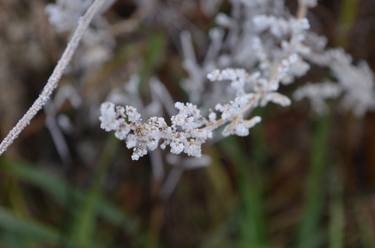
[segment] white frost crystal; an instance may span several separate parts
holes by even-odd
[[[117,129],[119,125],[118,126],[117,114],[115,110],[115,106],[114,104],[109,102],[106,102],[101,105],[100,112],[101,114],[99,118],[101,125],[100,127],[106,131],[112,131]]]

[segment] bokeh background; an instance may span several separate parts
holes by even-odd
[[[323,116],[314,115],[306,102],[296,103],[289,108],[268,107],[260,113],[265,120],[246,138],[228,138],[204,147],[204,153],[211,157],[210,166],[193,170],[179,171],[175,176],[177,183],[168,197],[161,197],[162,182],[153,175],[149,156],[134,162],[125,146],[99,128],[94,109],[104,100],[111,89],[122,86],[129,78],[130,74],[139,73],[144,81],[155,75],[160,78],[176,100],[186,100],[186,95],[178,84],[185,75],[181,62],[179,32],[189,30],[195,34],[198,55],[205,54],[206,34],[214,20],[195,0],[160,0],[154,5],[140,7],[136,0],[118,0],[105,14],[115,38],[114,54],[101,66],[80,66],[80,52],[75,58],[60,86],[74,87],[77,98],[79,107],[70,101],[64,101],[56,108],[47,108],[37,116],[8,152],[0,158],[0,247],[256,247],[375,247],[375,114],[369,113],[359,119],[350,114],[339,111],[332,104],[330,113]],[[0,137],[4,137],[7,132],[37,96],[57,61],[67,42],[68,34],[58,34],[49,23],[45,8],[48,1],[0,0]],[[314,30],[328,38],[330,46],[343,46],[356,60],[364,58],[375,71],[375,0],[323,0],[308,16]],[[62,152],[56,145],[53,128],[64,125],[63,138],[67,145]],[[223,3],[219,9],[227,13],[229,4]],[[292,11],[296,6],[295,1],[287,1]],[[142,93],[146,102],[149,96],[145,89]],[[172,170],[164,160],[166,172]]]

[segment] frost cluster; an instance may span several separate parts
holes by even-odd
[[[331,49],[318,54],[314,54],[310,59],[315,64],[329,68],[333,76],[337,81],[334,83],[332,82],[328,84],[316,84],[308,86],[302,86],[295,94],[296,100],[301,99],[304,92],[308,94],[304,96],[309,98],[314,109],[319,113],[326,110],[322,101],[325,98],[342,98],[341,103],[345,110],[353,112],[356,116],[363,116],[368,111],[375,109],[375,82],[373,73],[365,61],[361,61],[357,64],[353,64],[353,58],[342,49]],[[306,87],[309,88],[310,93],[306,92]],[[319,102],[320,107],[315,106]]]
[[[310,50],[304,43],[305,39],[308,34],[309,22],[305,17],[297,18],[289,14],[285,9],[284,1],[255,1],[235,0],[230,2],[232,9],[230,14],[219,13],[215,18],[217,25],[209,31],[209,44],[202,62],[198,62],[194,49],[192,38],[192,34],[185,31],[181,35],[184,64],[188,77],[182,81],[182,85],[188,94],[190,101],[201,106],[206,109],[216,104],[219,99],[230,101],[234,94],[228,94],[226,87],[221,84],[208,84],[206,75],[216,69],[235,68],[240,67],[248,72],[256,71],[260,73],[262,77],[272,79],[272,87],[278,88],[278,83],[287,84],[293,82],[294,78],[304,75],[309,69],[309,65],[305,62],[304,57],[308,55]]]
[[[147,154],[148,150],[153,151],[159,146],[164,149],[169,145],[171,153],[178,154],[183,152],[191,156],[201,157],[201,146],[208,138],[212,137],[212,132],[210,128],[204,127],[205,120],[201,115],[197,107],[189,103],[185,104],[178,102],[174,105],[178,110],[177,114],[171,117],[172,125],[168,126],[163,117],[151,117],[145,121],[142,120],[141,116],[134,107],[128,106],[117,106],[110,102],[102,103],[101,110],[101,114],[100,119],[102,128],[107,131],[114,131],[117,138],[126,142],[127,148],[133,149],[132,159],[137,160],[141,157]]]
[[[345,93],[343,97],[343,104],[346,109],[351,110],[358,116],[362,116],[366,112],[375,108],[375,93],[374,76],[367,63],[362,61],[355,66],[352,63],[352,58],[342,50],[334,50],[328,53],[332,58],[329,66],[337,80],[339,85]]]
[[[247,117],[249,112],[259,106],[265,106],[268,102],[273,102],[282,106],[286,106],[290,104],[290,100],[286,97],[274,91],[258,74],[251,75],[240,69],[226,69],[221,71],[215,70],[207,76],[212,81],[228,81],[230,87],[236,91],[236,98],[228,103],[215,105],[214,111],[210,111],[208,118],[203,116],[197,106],[191,103],[183,103],[179,102],[175,103],[177,113],[170,118],[170,124],[169,126],[163,117],[151,117],[144,121],[136,108],[128,105],[124,107],[110,102],[106,102],[101,105],[100,114],[101,128],[108,132],[114,132],[117,138],[126,142],[127,148],[133,149],[132,159],[137,160],[148,153],[148,151],[153,151],[160,146],[163,150],[169,145],[171,153],[176,154],[184,153],[190,156],[200,157],[202,153],[202,145],[209,139],[213,138],[213,131],[218,128],[224,126],[223,133],[224,136],[232,135],[245,136],[249,135],[249,130],[262,120],[258,115],[249,119]]]

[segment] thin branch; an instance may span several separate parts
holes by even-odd
[[[168,176],[163,186],[162,187],[160,194],[161,198],[165,200],[169,198],[169,197],[174,191],[178,182],[182,175],[184,171],[185,170],[181,167],[173,167]]]
[[[297,18],[305,18],[307,13],[307,7],[304,1],[305,0],[299,0],[298,3]]]
[[[95,16],[101,9],[103,5],[107,0],[95,0],[84,15],[80,19],[78,25],[71,38],[65,50],[48,80],[41,93],[24,115],[10,131],[8,134],[0,144],[0,157],[15,140],[24,129],[28,126],[31,121],[35,116],[43,107],[48,101],[53,92],[57,87],[60,80],[66,68],[70,62],[85,32],[88,28],[90,23]]]

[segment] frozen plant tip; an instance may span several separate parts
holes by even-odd
[[[117,106],[112,103],[106,102],[101,105],[101,114],[100,119],[102,128],[107,131],[114,131],[117,138],[126,142],[126,147],[133,150],[132,160],[137,160],[141,157],[147,154],[148,150],[153,152],[159,145],[164,149],[168,144],[170,147],[170,151],[175,154],[179,154],[183,152],[189,155],[198,157],[201,156],[201,146],[208,138],[212,137],[212,133],[211,129],[204,126],[207,120],[202,117],[199,110],[194,105],[190,104],[176,103],[175,106],[178,110],[177,114],[171,118],[172,125],[168,126],[164,119],[160,117],[152,117],[143,122],[140,115],[134,107],[128,106]]]
[[[241,69],[233,69],[229,68],[224,70],[216,70],[206,76],[212,81],[230,81],[229,87],[235,92],[235,99],[225,104],[217,104],[214,111],[210,111],[207,118],[203,116],[197,106],[191,103],[184,103],[178,102],[174,104],[178,114],[172,116],[170,120],[171,125],[168,125],[163,117],[152,117],[143,122],[141,116],[135,108],[131,106],[119,106],[107,101],[101,105],[100,114],[101,128],[108,132],[113,131],[118,139],[126,141],[126,147],[133,150],[132,160],[136,160],[159,147],[164,149],[169,145],[171,153],[176,154],[184,153],[190,156],[199,157],[201,156],[202,145],[209,139],[213,138],[213,131],[224,126],[223,136],[236,135],[241,136],[245,136],[249,135],[249,130],[262,120],[258,115],[247,120],[247,117],[252,110],[259,106],[264,106],[271,102],[284,106],[288,106],[291,102],[287,97],[280,94],[267,86],[270,84],[257,73],[253,74],[249,74],[245,71]]]
[[[106,102],[101,105],[101,114],[100,119],[102,128],[107,131],[114,131],[117,138],[126,142],[126,147],[133,150],[132,159],[136,160],[159,147],[163,149],[170,145],[170,152],[174,154],[179,154],[184,153],[190,156],[201,157],[201,148],[202,144],[212,137],[213,130],[219,127],[221,121],[213,120],[208,120],[201,115],[197,107],[190,103],[185,103],[177,102],[175,106],[179,113],[171,117],[171,125],[168,125],[163,117],[152,117],[143,122],[136,109],[130,106],[117,106],[111,102]],[[247,121],[238,119],[229,124],[224,132],[227,134],[236,134],[242,136],[249,135],[249,129],[256,125],[260,120],[259,116]]]

